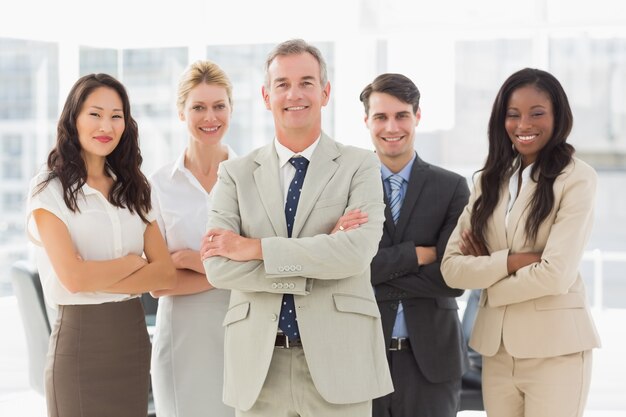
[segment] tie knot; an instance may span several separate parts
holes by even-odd
[[[388,180],[392,190],[397,190],[401,189],[404,180],[400,175],[396,174],[392,174],[392,175],[388,177]]]
[[[293,157],[289,159],[289,162],[297,169],[306,169],[308,165],[309,161],[304,157],[298,156],[300,157]]]

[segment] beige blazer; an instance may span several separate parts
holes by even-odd
[[[380,316],[370,282],[370,263],[377,250],[384,219],[384,210],[379,161],[373,152],[341,145],[323,134],[311,158],[302,190],[291,238],[287,238],[283,196],[279,179],[278,157],[272,143],[242,158],[221,163],[207,227],[229,229],[248,237],[262,238],[263,261],[236,262],[220,257],[209,258],[204,263],[209,281],[216,287],[231,289],[230,306],[225,318],[225,368],[224,403],[245,411],[255,403],[267,375],[273,353],[283,293],[294,293],[300,332],[307,363],[315,386],[325,401],[338,404],[361,402],[387,394],[393,390],[387,363]],[[353,207],[368,212],[369,221],[358,229],[329,235],[338,218]]]
[[[448,286],[468,289],[483,288],[476,319],[470,342],[472,348],[486,356],[492,356],[498,351],[501,341],[512,356],[520,358],[543,358],[583,351],[600,346],[600,341],[590,313],[584,286],[578,268],[592,228],[597,175],[591,167],[575,157],[554,183],[555,208],[539,228],[536,242],[526,243],[525,225],[529,211],[527,206],[537,186],[531,179],[521,191],[510,212],[507,226],[504,225],[509,195],[507,179],[500,190],[500,200],[487,225],[486,242],[490,256],[463,256],[459,249],[460,233],[464,230],[469,230],[472,207],[481,190],[477,185],[449,240],[442,263],[442,273]],[[542,261],[523,268],[511,275],[507,275],[507,257],[509,252],[542,252]]]

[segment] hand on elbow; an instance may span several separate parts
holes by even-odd
[[[335,225],[330,234],[333,234],[339,231],[347,231],[352,230],[358,228],[362,224],[367,223],[368,219],[368,216],[366,212],[363,212],[359,209],[354,209],[341,216],[338,220]]]

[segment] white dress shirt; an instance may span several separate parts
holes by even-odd
[[[175,162],[166,165],[157,170],[151,177],[153,210],[160,229],[164,237],[170,252],[186,249],[198,251],[201,245],[201,241],[206,229],[206,224],[211,203],[212,197],[203,187],[193,174],[184,166],[185,152],[183,152]],[[234,151],[228,146],[228,160],[236,157]]]
[[[313,153],[319,143],[320,137],[318,137],[312,144],[300,153],[295,153],[283,145],[275,137],[274,142],[275,148],[279,159],[280,177],[283,194],[283,202],[286,203],[289,186],[295,175],[295,167],[288,161],[297,154],[305,158],[310,162]]]
[[[34,210],[45,209],[59,218],[67,227],[77,252],[86,261],[112,260],[131,254],[142,255],[144,246],[144,233],[147,226],[136,213],[131,214],[129,210],[115,207],[98,191],[85,184],[77,200],[79,211],[73,213],[64,203],[62,186],[58,179],[53,180],[39,193],[35,194],[39,184],[49,175],[48,171],[43,171],[33,178],[30,183],[27,207],[27,231],[29,238],[36,246],[36,259],[45,298],[48,304],[55,308],[60,305],[99,304],[107,302],[124,301],[137,295],[96,292],[81,292],[73,294],[64,287],[58,278],[42,245],[37,228],[32,216]],[[146,215],[149,221],[154,221],[154,216],[152,212]]]

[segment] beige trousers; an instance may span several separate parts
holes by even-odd
[[[483,357],[483,398],[488,417],[579,417],[583,415],[591,378],[592,358],[591,350],[555,357],[522,359],[513,357],[505,350],[503,343],[494,357]]]
[[[372,413],[371,401],[352,404],[331,404],[322,398],[313,384],[302,348],[281,349],[275,348],[267,377],[258,399],[249,411],[236,410],[236,417],[371,417]]]

